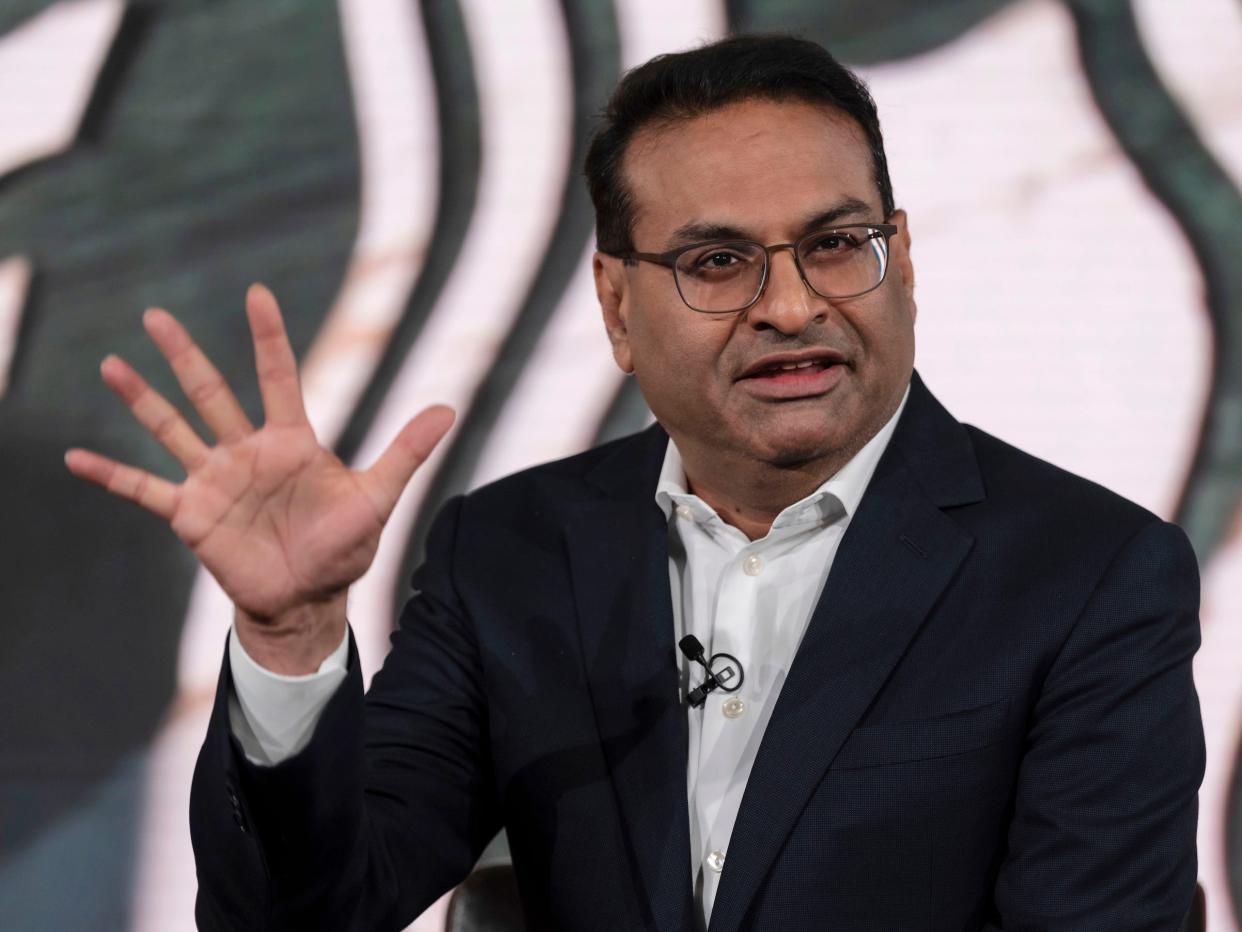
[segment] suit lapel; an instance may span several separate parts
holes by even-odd
[[[566,533],[586,673],[596,719],[629,846],[630,861],[641,888],[643,923],[665,932],[681,932],[691,927],[691,905],[686,720],[681,706],[668,569],[667,523],[652,497],[667,437],[655,428],[640,437],[641,456],[619,455],[600,468],[599,482],[614,494],[578,506]]]
[[[904,416],[844,537],[824,589],[765,732],[729,844],[727,864],[713,908],[710,932],[737,932],[752,901],[799,816],[849,733],[866,711],[972,546],[972,538],[940,510],[939,504],[974,500],[982,496],[969,443],[962,429],[924,389],[916,377]],[[922,467],[916,476],[906,461],[917,453]]]

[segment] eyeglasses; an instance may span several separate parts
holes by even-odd
[[[855,297],[876,289],[884,279],[888,265],[889,238],[897,232],[896,224],[850,224],[811,232],[794,243],[765,245],[745,240],[722,240],[692,244],[661,253],[629,252],[614,255],[627,262],[646,261],[672,269],[679,294],[686,305],[695,311],[712,314],[738,313],[752,306],[761,298],[768,280],[771,254],[780,249],[791,249],[801,280],[814,293],[829,300]]]

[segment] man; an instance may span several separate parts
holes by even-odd
[[[387,660],[365,701],[345,619],[345,590],[366,568],[399,492],[452,420],[442,407],[416,416],[370,470],[352,473],[316,443],[304,416],[293,360],[273,297],[257,286],[247,297],[267,424],[254,430],[215,371],[169,314],[149,311],[144,323],[220,443],[210,448],[121,360],[106,360],[103,378],[189,471],[180,487],[81,450],[69,453],[69,468],[166,517],[236,602],[236,618],[213,717],[195,776],[191,817],[201,886],[196,917],[204,928],[400,928],[465,875],[496,830],[506,827],[530,929],[1175,930],[1194,892],[1196,795],[1204,754],[1190,662],[1198,644],[1196,564],[1184,534],[1136,506],[951,419],[913,372],[914,277],[906,215],[894,207],[875,109],[864,87],[817,46],[794,39],[750,37],[651,61],[621,82],[586,164],[598,216],[597,290],[616,362],[636,378],[659,424],[640,435],[520,474],[448,503],[437,520]],[[706,673],[676,650],[683,635],[695,635],[722,683],[690,703]]]

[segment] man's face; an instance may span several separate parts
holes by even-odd
[[[870,293],[847,299],[825,299],[811,292],[800,279],[790,250],[773,252],[766,290],[758,302],[738,315],[708,315],[689,309],[679,297],[672,270],[646,261],[631,266],[597,253],[596,283],[616,360],[624,370],[633,372],[653,413],[684,452],[729,454],[791,468],[856,451],[896,409],[913,368],[915,308],[905,215],[899,210],[891,219],[900,229],[892,239],[886,281]],[[705,239],[737,236],[765,244],[794,242],[815,226],[884,221],[864,133],[848,116],[806,103],[756,100],[737,103],[693,119],[640,131],[630,143],[622,163],[635,206],[634,249],[656,253]],[[787,356],[815,364],[795,372],[755,372],[756,367]]]

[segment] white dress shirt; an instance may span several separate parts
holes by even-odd
[[[781,511],[765,537],[751,541],[687,488],[681,455],[670,439],[654,498],[669,520],[670,576],[676,639],[693,633],[710,655],[723,652],[739,659],[745,680],[735,693],[712,692],[701,709],[687,708],[689,731],[687,784],[690,815],[692,872],[699,923],[706,928],[724,866],[735,819],[765,728],[845,533],[906,403],[905,396],[892,418],[846,465],[811,494]],[[272,765],[294,755],[308,743],[321,711],[345,675],[348,636],[314,675],[284,676],[266,671],[248,656],[233,631],[228,651],[235,691],[228,704],[232,729],[252,763]],[[702,668],[681,658],[683,686],[688,690],[703,681]]]
[[[348,630],[340,644],[320,665],[316,673],[299,676],[277,674],[261,666],[247,654],[234,628],[230,632],[228,651],[234,690],[228,701],[231,728],[251,763],[263,765],[274,765],[297,754],[308,744],[323,709],[347,674]]]
[[[657,487],[656,501],[669,519],[670,579],[677,639],[693,633],[709,655],[726,652],[739,660],[745,677],[736,692],[712,691],[700,709],[687,708],[689,731],[687,783],[690,815],[692,873],[701,929],[708,925],[740,803],[766,727],[849,522],[856,510],[905,404],[904,397],[893,417],[849,462],[811,494],[780,511],[766,536],[754,541],[725,521],[699,497],[687,491],[680,453],[670,439]],[[704,678],[701,665],[682,661],[684,687],[696,687]]]

